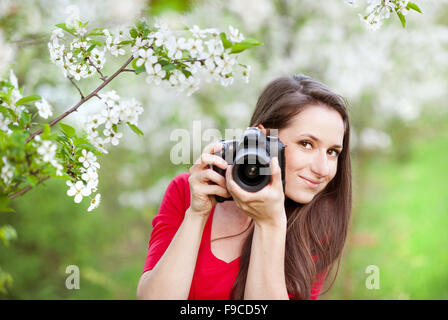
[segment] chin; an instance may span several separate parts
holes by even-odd
[[[303,191],[288,192],[288,190],[287,189],[285,193],[286,197],[287,197],[295,202],[303,204],[306,204],[312,201],[315,195],[315,194]]]

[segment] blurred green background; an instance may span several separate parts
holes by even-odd
[[[64,11],[71,3],[79,6],[82,18],[89,20],[92,27],[109,27],[131,24],[141,17],[158,18],[174,27],[192,26],[226,28],[230,25],[239,28],[244,35],[262,41],[264,45],[241,55],[240,62],[252,66],[250,84],[237,79],[232,86],[225,88],[216,83],[204,83],[193,96],[175,95],[171,90],[147,85],[141,77],[126,72],[109,85],[123,98],[134,97],[146,106],[138,126],[146,133],[142,138],[129,131],[125,132],[122,142],[101,159],[100,180],[101,206],[93,212],[87,212],[88,203],[76,204],[67,196],[64,182],[50,180],[12,202],[16,213],[0,213],[0,226],[12,225],[18,237],[7,245],[0,244],[0,268],[13,277],[13,283],[0,295],[0,299],[135,299],[137,285],[146,256],[152,221],[168,183],[177,174],[188,170],[189,165],[175,165],[170,162],[170,150],[178,142],[170,140],[170,134],[176,127],[192,131],[193,120],[201,120],[202,129],[246,128],[258,96],[265,85],[277,76],[303,72],[325,83],[348,99],[353,133],[352,151],[354,192],[352,224],[337,278],[331,290],[319,299],[448,299],[448,236],[448,176],[446,168],[448,153],[448,2],[431,0],[417,2],[425,14],[408,14],[406,30],[395,16],[376,32],[367,30],[357,16],[364,9],[347,7],[342,1],[233,0],[225,1],[117,1],[44,1],[20,1],[0,0],[0,77],[6,77],[13,67],[26,94],[37,93],[49,100],[58,115],[78,100],[77,92],[50,61],[47,46],[54,25],[64,21]],[[65,288],[66,268],[76,264],[80,270],[80,290],[69,290]],[[380,272],[380,289],[368,289],[366,267],[376,265]],[[92,101],[66,121],[76,126],[96,106]],[[104,71],[110,75],[122,60],[109,58]],[[80,82],[85,93],[98,85],[98,78]],[[210,141],[202,140],[202,148]]]

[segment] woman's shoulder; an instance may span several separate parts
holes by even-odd
[[[183,173],[178,174],[171,180],[179,184],[188,184],[189,172],[185,172]]]
[[[174,205],[179,206],[179,209],[183,210],[189,207],[190,203],[190,192],[188,179],[189,177],[189,172],[181,173],[174,176],[167,187],[164,199],[162,201],[162,206],[167,205]]]
[[[188,191],[189,193],[189,181],[188,183],[189,175],[190,175],[189,172],[184,172],[186,173],[181,173],[176,175],[171,181],[169,187],[168,185],[168,189],[175,187],[179,193],[180,192],[185,193],[185,191]]]

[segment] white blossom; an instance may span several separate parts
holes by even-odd
[[[229,39],[230,41],[238,43],[244,40],[245,39],[242,33],[237,29],[231,26],[229,26],[230,34]]]
[[[147,74],[146,81],[148,83],[154,82],[156,85],[160,84],[162,79],[166,76],[166,71],[162,69],[161,65],[160,64],[156,64],[153,66],[146,64],[145,66]]]
[[[115,90],[112,90],[102,94],[100,92],[99,96],[107,106],[112,107],[118,102],[120,98],[118,94],[117,94]]]
[[[245,67],[242,71],[243,81],[244,79],[245,83],[248,83],[249,82],[249,78],[251,70],[251,66],[249,65]]]
[[[12,69],[10,71],[10,82],[14,87],[14,88],[18,89],[19,88],[18,84],[18,80],[14,73]]]
[[[120,132],[115,132],[114,130],[104,129],[103,131],[103,135],[106,137],[104,141],[106,143],[110,143],[115,146],[119,144],[119,140],[122,136],[122,133]]]
[[[153,41],[153,39],[142,39],[141,37],[137,37],[135,40],[135,43],[133,47],[132,45],[131,51],[133,55],[134,58],[137,58],[139,55],[139,50],[143,49],[145,50],[149,48]]]
[[[132,98],[130,101],[121,103],[118,109],[119,117],[120,121],[132,123],[131,124],[137,125],[139,116],[143,113],[144,110],[140,102],[139,103],[136,99]]]
[[[12,166],[8,163],[6,156],[4,156],[2,157],[3,165],[0,176],[3,181],[5,185],[8,185],[12,179],[14,175],[14,171]]]
[[[90,58],[94,66],[101,70],[103,68],[106,61],[105,56],[105,51],[101,51],[96,48],[95,48],[91,51]]]
[[[165,45],[165,43],[170,36],[171,32],[166,24],[162,24],[157,23],[156,22],[154,26],[159,30],[150,36],[153,37],[155,39],[154,44],[158,47]]]
[[[88,213],[89,212],[97,208],[99,205],[101,201],[101,194],[98,193],[91,201],[91,203],[88,209]]]
[[[52,158],[54,159],[50,160],[50,164],[54,167],[55,167],[56,171],[56,175],[61,176],[63,175],[62,169],[63,171],[63,167],[56,159]]]
[[[67,181],[66,183],[70,188],[67,192],[68,197],[69,196],[74,196],[74,199],[75,203],[80,203],[82,200],[83,196],[85,197],[91,195],[91,190],[81,181],[77,181],[74,185],[71,181]]]
[[[9,134],[13,132],[12,131],[8,126],[11,122],[11,120],[3,115],[3,113],[0,113],[0,130],[1,130]]]
[[[228,74],[232,72],[233,65],[235,65],[236,61],[236,59],[232,56],[226,52],[225,52],[222,57],[215,57],[214,61],[217,66],[217,67],[221,69],[221,74],[224,75]]]
[[[47,119],[48,117],[53,115],[51,106],[45,98],[42,98],[42,101],[39,101],[35,103],[35,105],[38,110],[39,116],[43,118]]]
[[[63,39],[64,37],[64,33],[62,29],[57,28],[52,31],[52,35],[51,35],[50,39],[53,45],[58,46],[59,44],[59,40]]]
[[[193,37],[198,38],[204,38],[206,37],[206,33],[208,33],[201,29],[196,25],[194,25],[193,27],[189,29],[193,36]]]
[[[56,154],[57,147],[56,144],[51,141],[47,140],[43,140],[37,150],[38,153],[44,157],[41,159],[45,162],[50,162],[55,159],[54,158]]]
[[[201,52],[203,52],[203,41],[200,39],[194,39],[190,38],[189,40],[188,38],[188,49],[192,58],[196,58],[201,56]]]
[[[114,108],[110,108],[106,109],[103,109],[102,113],[101,111],[101,115],[105,120],[105,124],[104,124],[107,129],[110,129],[114,124],[118,124],[119,120],[119,116],[117,110]]]
[[[89,167],[86,172],[81,175],[81,179],[85,181],[87,184],[87,188],[88,188],[92,189],[97,187],[98,183],[98,173],[97,173],[95,168],[93,167]]]
[[[168,51],[168,57],[169,57],[173,59],[181,59],[182,57],[182,49],[184,48],[186,41],[185,43],[185,38],[181,38],[177,39],[173,36],[170,36],[166,42],[165,45]]]
[[[158,60],[157,56],[155,56],[153,55],[154,51],[153,50],[149,48],[150,49],[141,49],[138,51],[138,55],[139,57],[136,62],[136,65],[139,67],[145,64],[150,63],[151,65],[157,62]]]
[[[191,96],[193,93],[199,89],[200,79],[197,77],[191,76],[187,78],[184,84],[184,86],[187,90],[187,96]]]
[[[106,148],[105,150],[105,146],[107,142],[104,141],[106,140],[100,137],[98,137],[88,140],[94,145],[97,150],[104,154],[108,154],[108,152]]]
[[[121,42],[120,36],[112,37],[112,36],[107,29],[104,29],[103,31],[107,38],[106,39],[106,47],[110,52],[112,55],[116,56],[120,55],[124,55],[126,52],[119,43]]]
[[[77,159],[82,163],[85,168],[91,168],[89,167],[96,168],[100,168],[100,167],[99,163],[96,162],[97,158],[91,151],[86,152],[88,151],[84,149],[82,151],[82,156]]]

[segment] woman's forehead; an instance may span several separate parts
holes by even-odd
[[[289,135],[299,136],[302,135],[310,135],[323,141],[335,144],[342,144],[345,129],[344,126],[344,122],[340,114],[336,110],[323,106],[311,106],[306,108],[294,116],[291,120],[288,127],[284,131]]]

